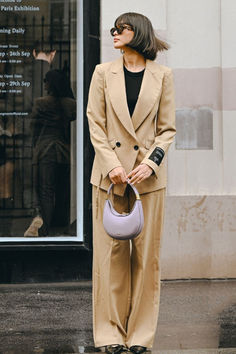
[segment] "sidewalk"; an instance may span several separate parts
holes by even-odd
[[[73,353],[94,352],[92,336],[91,283],[87,282],[65,283],[31,284],[0,285],[0,354],[57,353]],[[224,281],[172,281],[162,282],[160,314],[153,352],[163,354],[231,354],[236,353],[236,281],[228,280]]]

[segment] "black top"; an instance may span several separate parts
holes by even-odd
[[[125,82],[126,88],[126,93],[128,106],[131,118],[136,104],[138,98],[141,86],[144,73],[145,69],[139,72],[131,72],[127,70],[124,65]]]

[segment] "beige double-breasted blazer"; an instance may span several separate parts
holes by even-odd
[[[154,172],[149,178],[137,185],[140,194],[154,191],[166,187],[166,153],[173,140],[176,131],[175,126],[175,110],[173,77],[171,69],[150,60],[146,60],[146,67],[138,99],[132,117],[130,117],[127,101],[122,56],[116,61],[97,65],[93,74],[90,86],[87,113],[89,124],[91,141],[95,150],[95,156],[90,183],[103,189],[107,190],[111,182],[108,175],[113,168],[123,166],[128,173],[141,163],[145,163],[151,167]],[[154,155],[157,147],[165,154],[159,166],[155,161]],[[114,194],[123,195],[126,185],[115,185]]]

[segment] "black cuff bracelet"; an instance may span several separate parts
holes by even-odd
[[[152,153],[149,157],[149,159],[156,163],[159,166],[162,161],[162,160],[164,157],[165,153],[160,147],[156,147]]]

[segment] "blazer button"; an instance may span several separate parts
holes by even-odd
[[[138,144],[137,146],[136,144],[134,147],[134,150],[138,150],[139,148]]]
[[[117,148],[118,147],[122,146],[121,145],[121,144],[118,140],[116,143]]]

